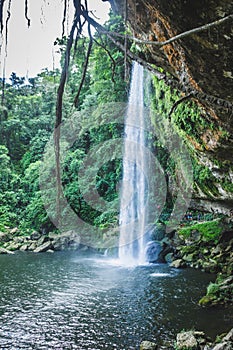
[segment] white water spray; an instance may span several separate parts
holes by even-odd
[[[146,209],[147,163],[145,149],[144,101],[143,84],[143,67],[134,62],[130,91],[129,100],[125,124],[125,134],[123,160],[123,177],[121,193],[120,212],[120,227],[119,250],[119,258],[122,264],[129,265],[136,265],[145,263],[145,245]]]

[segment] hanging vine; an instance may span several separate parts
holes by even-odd
[[[4,10],[4,6],[5,0],[0,0],[0,29],[2,34],[4,26],[4,21],[3,16],[4,18],[3,14]]]
[[[25,0],[25,17],[27,21],[28,29],[30,27],[30,23],[31,21],[29,17],[28,16],[28,0]]]
[[[62,28],[62,38],[64,37],[65,31],[65,25],[67,14],[67,0],[64,0],[64,9],[63,13]]]

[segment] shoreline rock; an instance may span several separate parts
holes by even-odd
[[[140,345],[140,350],[174,350],[172,349],[179,350],[229,350],[233,349],[233,328],[226,334],[218,336],[214,342],[202,331],[192,330],[182,331],[176,335],[176,339],[172,342],[171,340],[170,344],[162,344],[158,345],[154,342],[148,341],[142,341]]]
[[[17,228],[4,232],[0,232],[0,254],[12,254],[16,251],[40,253],[50,251],[76,250],[84,248],[81,244],[80,235],[73,230],[61,233],[60,234],[50,233],[46,235],[41,234],[35,230],[31,234],[25,235],[20,234],[18,228]],[[88,247],[85,248],[88,249]]]
[[[174,248],[173,260],[170,264],[171,267],[178,268],[182,268],[189,267],[202,270],[203,272],[215,274],[216,280],[209,284],[206,295],[199,301],[199,306],[213,306],[219,304],[232,304],[233,282],[233,278],[231,278],[233,274],[233,231],[230,226],[220,222],[219,220],[212,220],[214,221],[198,223],[194,222],[177,230],[171,240]],[[220,230],[217,237],[216,230]],[[204,227],[205,233],[201,232]],[[200,230],[197,229],[200,225]]]

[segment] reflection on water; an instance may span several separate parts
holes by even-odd
[[[104,258],[79,257],[77,253],[31,254],[24,253],[11,256],[0,256],[0,349],[89,349],[93,350],[108,349],[137,349],[141,341],[146,339],[160,341],[174,337],[175,333],[185,328],[195,327],[204,330],[212,337],[230,328],[229,311],[222,309],[203,309],[197,306],[197,302],[204,293],[207,285],[213,278],[209,275],[191,269],[181,270],[174,270],[165,265],[155,265],[141,266],[134,268],[124,268]]]

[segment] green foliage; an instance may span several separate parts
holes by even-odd
[[[54,227],[53,225],[50,221],[48,217],[47,213],[44,207],[44,204],[41,198],[39,191],[38,190],[30,200],[24,211],[24,216],[21,220],[20,224],[23,225],[24,229],[28,227],[28,224],[30,224],[29,228],[30,227],[39,230],[45,229],[47,232],[55,228]]]
[[[51,71],[45,69],[35,77],[28,80],[13,73],[5,88],[4,104],[0,108],[0,163],[1,167],[0,178],[0,227],[19,225],[25,233],[28,228],[47,231],[54,228],[49,219],[43,204],[41,197],[39,182],[39,173],[45,147],[53,132],[57,92],[60,76],[59,70]],[[90,184],[88,179],[80,189],[79,172],[82,168],[84,159],[93,148],[108,140],[121,137],[122,133],[122,125],[112,123],[100,126],[93,113],[93,119],[86,121],[90,127],[85,132],[81,130],[78,139],[67,152],[62,165],[62,176],[63,190],[68,202],[75,212],[85,221],[102,228],[113,227],[116,223],[116,212],[112,208],[118,199],[117,184],[121,178],[122,168],[121,161],[116,159],[112,161],[100,159],[102,165],[97,169],[94,181],[95,187],[99,196],[109,203],[109,212],[103,213],[91,207],[84,198],[84,194],[89,192]],[[124,80],[124,56],[107,37],[96,34],[84,83],[79,99],[78,110],[88,114],[91,106],[96,111],[98,106],[113,102],[122,102],[126,100],[127,94],[127,84]],[[63,98],[63,119],[69,118],[74,109],[73,102],[82,77],[88,44],[88,38],[79,38],[75,52],[73,51],[67,82]],[[124,33],[124,25],[121,18],[112,14],[106,25],[107,28],[117,32]],[[57,40],[64,62],[64,40]],[[106,107],[104,113],[109,113]]]
[[[219,192],[216,185],[216,180],[211,171],[209,168],[201,164],[193,157],[192,159],[193,169],[193,178],[195,183],[195,187],[199,187],[202,191],[204,193],[209,196],[214,197],[215,195],[219,195]]]
[[[222,188],[228,192],[229,192],[233,193],[233,183],[231,182],[223,181],[225,182],[220,183],[222,184]]]
[[[191,139],[195,142],[197,142],[199,147],[203,147],[203,141],[201,137],[207,130],[212,130],[216,129],[214,122],[214,120],[210,120],[210,116],[207,116],[205,111],[199,106],[191,100],[186,100],[185,102],[179,103],[173,112],[171,116],[172,122],[176,125],[178,133],[183,137],[187,139]],[[175,102],[176,102],[181,98],[179,92],[171,92],[170,88],[166,86],[164,82],[154,77],[153,81],[154,87],[154,92],[153,107],[157,112],[160,115],[167,119],[172,108]]]
[[[96,40],[90,60],[90,66],[89,73],[91,77],[89,91],[87,97],[83,102],[84,107],[99,104],[116,101],[117,102],[124,102],[127,97],[127,85],[124,79],[124,54],[116,48],[116,46],[105,36],[98,37],[97,34]],[[123,34],[125,30],[124,25],[120,16],[113,16],[113,14],[105,25],[106,29]],[[104,49],[105,46],[107,50]]]
[[[8,188],[11,177],[11,171],[10,158],[8,154],[8,150],[5,146],[1,145],[0,146],[0,166],[1,170],[0,175],[0,190],[3,191],[7,189]]]
[[[233,192],[233,184],[227,180],[223,181],[214,177],[210,169],[197,161],[197,154],[209,148],[208,141],[211,134],[215,135],[219,142],[223,143],[225,142],[229,143],[229,133],[222,127],[216,125],[216,122],[211,115],[193,101],[189,99],[178,104],[171,114],[169,113],[174,105],[181,97],[178,92],[171,91],[169,87],[155,77],[153,79],[153,94],[152,107],[155,112],[154,120],[151,121],[157,126],[159,118],[165,121],[170,120],[177,132],[186,142],[190,150],[190,154],[193,160],[194,189],[197,193],[201,192],[210,198],[215,198],[220,196],[218,182],[226,192]],[[210,160],[216,165],[220,172],[224,173],[224,164],[217,159],[217,154]]]
[[[202,234],[202,239],[204,239],[207,241],[215,240],[218,239],[223,229],[221,222],[218,218],[216,220],[198,223],[195,224],[187,227],[180,228],[179,230],[179,234],[185,237],[189,237],[193,232],[197,231]]]
[[[219,291],[219,285],[215,283],[212,283],[212,282],[208,285],[207,290],[207,296],[214,295],[218,293]]]
[[[64,193],[73,210],[77,213],[79,217],[93,225],[103,228],[104,227],[112,226],[113,222],[116,223],[116,212],[112,208],[118,199],[117,185],[120,181],[122,170],[122,164],[121,160],[115,159],[112,161],[104,160],[101,151],[102,143],[114,137],[120,137],[122,130],[122,126],[115,123],[111,123],[99,127],[91,128],[88,133],[83,134],[78,141],[67,154],[63,164],[63,175],[62,180],[64,188]],[[85,199],[85,195],[91,194],[94,188],[100,197],[109,203],[109,211],[102,214],[98,209],[94,209],[89,205]],[[83,165],[85,157],[96,145],[98,148],[98,152],[101,156],[95,155],[95,162],[90,169],[85,169],[85,164]],[[85,177],[85,181],[81,183],[79,177],[82,170],[86,170]],[[106,143],[104,143],[104,153],[108,154],[106,147]],[[102,167],[98,165],[102,163]],[[95,175],[93,179],[93,171]]]

